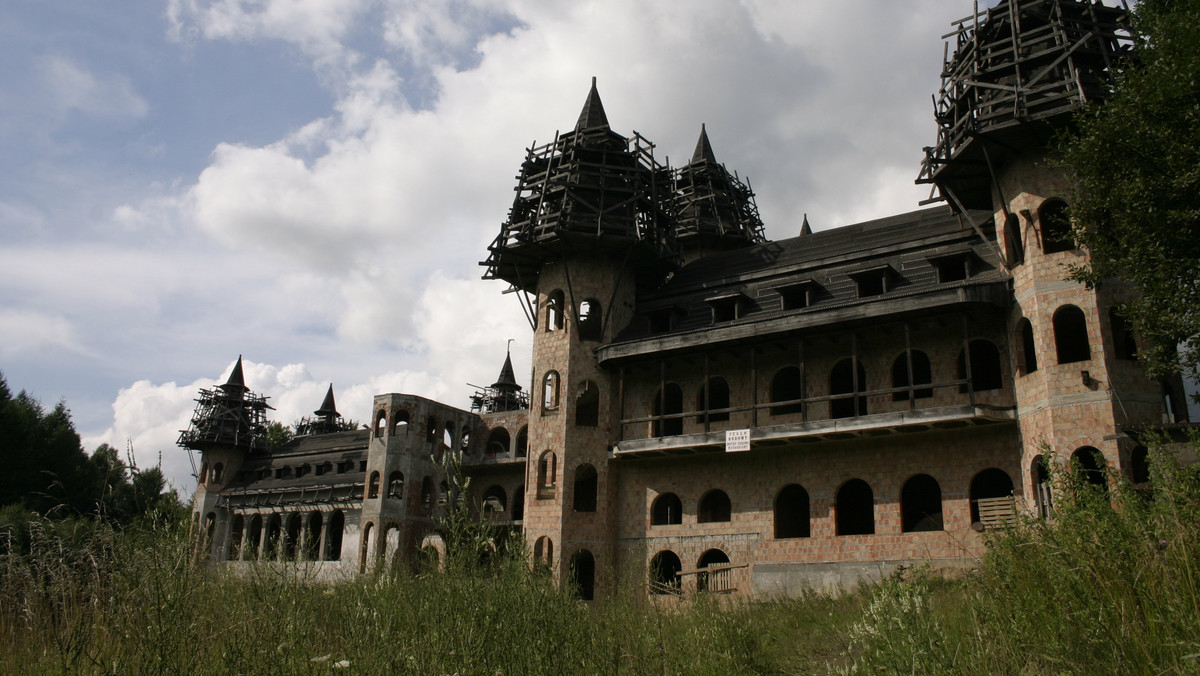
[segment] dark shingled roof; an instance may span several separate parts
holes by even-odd
[[[608,128],[609,124],[601,101],[598,93],[595,76],[593,77],[591,88],[575,127],[577,131],[599,127]]]
[[[361,482],[366,478],[364,472],[359,469],[360,463],[366,461],[370,430],[359,430],[297,437],[267,455],[249,456],[239,472],[222,492],[227,493],[307,488]],[[330,471],[318,475],[315,468],[328,462],[331,467]],[[309,470],[297,478],[297,469],[307,465]],[[338,473],[339,463],[348,464],[346,471]],[[277,477],[277,469],[288,468],[284,476]]]

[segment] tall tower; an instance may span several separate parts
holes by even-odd
[[[703,124],[691,161],[675,173],[675,221],[674,232],[684,264],[709,254],[764,242],[763,226],[751,188],[717,161]]]
[[[653,145],[636,133],[629,139],[611,130],[594,80],[575,128],[546,145],[530,148],[520,172],[516,198],[498,237],[490,247],[485,279],[503,279],[534,299],[528,306],[534,327],[533,356],[533,395],[529,415],[529,461],[526,469],[524,530],[535,561],[550,568],[558,580],[575,579],[585,599],[607,584],[613,561],[613,491],[608,450],[618,437],[618,394],[612,376],[598,368],[594,351],[630,321],[636,289],[660,282],[670,259],[670,173],[653,158]]]
[[[1084,103],[1102,100],[1108,91],[1113,65],[1129,55],[1132,41],[1125,27],[1123,10],[1089,0],[1003,0],[995,7],[958,22],[934,110],[939,129],[936,146],[928,148],[919,182],[931,183],[965,219],[971,209],[991,209],[994,218],[971,224],[997,247],[1012,277],[1015,300],[1008,326],[1022,439],[1022,488],[1031,508],[1046,514],[1053,501],[1039,463],[1049,452],[1060,464],[1076,457],[1094,481],[1101,482],[1100,462],[1129,473],[1138,451],[1136,441],[1125,433],[1133,426],[1159,423],[1172,412],[1163,408],[1162,384],[1151,381],[1136,362],[1136,343],[1115,308],[1132,291],[1113,282],[1098,292],[1064,279],[1069,265],[1086,262],[1088,253],[1077,248],[1070,235],[1068,182],[1049,162],[1051,141]]]
[[[222,560],[225,553],[217,551],[219,544],[226,542],[230,521],[228,511],[218,505],[219,492],[236,476],[248,454],[267,452],[268,446],[266,411],[269,407],[265,397],[252,394],[245,384],[240,355],[226,382],[212,389],[202,389],[189,428],[181,432],[178,445],[200,452],[200,468],[197,488],[193,502],[193,532],[197,534],[206,555]]]

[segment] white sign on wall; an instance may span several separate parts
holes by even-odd
[[[727,430],[725,440],[726,452],[742,452],[751,450],[750,441],[750,429],[739,429],[737,430]]]

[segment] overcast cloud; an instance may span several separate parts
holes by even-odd
[[[805,213],[816,230],[914,209],[929,191],[914,185],[923,147],[934,141],[930,96],[937,89],[943,34],[972,4],[942,0],[806,2],[749,0],[555,2],[526,0],[175,0],[104,10],[87,1],[48,4],[18,0],[0,7],[0,55],[9,66],[0,75],[0,228],[0,365],[13,389],[26,389],[49,405],[65,397],[87,446],[132,442],[142,465],[161,461],[172,480],[187,493],[195,487],[186,453],[173,444],[190,415],[197,389],[218,383],[242,353],[248,387],[271,398],[272,418],[289,423],[315,409],[332,381],[342,414],[364,421],[374,393],[404,390],[465,407],[471,383],[488,384],[497,376],[510,337],[517,373],[528,379],[530,336],[515,297],[479,277],[486,248],[504,219],[525,147],[573,125],[594,75],[611,123],[619,133],[640,132],[656,143],[659,158],[686,161],[705,122],[719,160],[751,179],[770,239],[794,236]]]

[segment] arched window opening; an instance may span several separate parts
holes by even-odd
[[[497,427],[490,432],[485,450],[485,455],[490,456],[502,456],[507,455],[509,451],[510,441],[509,435],[506,429],[502,427]]]
[[[244,526],[244,516],[239,514],[234,516],[231,526],[230,544],[228,554],[228,560],[238,560],[242,545]]]
[[[730,569],[722,564],[730,564],[730,559],[721,549],[709,549],[702,554],[697,563],[697,569],[701,571],[697,576],[697,591],[726,592],[733,590],[730,578]],[[713,568],[717,570],[708,570]]]
[[[341,560],[343,535],[345,526],[344,515],[341,510],[336,510],[331,514],[327,529],[326,560],[334,561]]]
[[[835,505],[836,519],[836,534],[840,536],[845,535],[869,535],[875,533],[873,491],[867,483],[860,479],[851,479],[842,485],[837,492]]]
[[[728,495],[720,489],[713,489],[704,495],[700,501],[698,511],[698,523],[719,522],[731,522],[731,504]]]
[[[892,368],[892,387],[897,388],[928,384],[932,383],[932,378],[930,360],[924,352],[917,350],[912,350],[908,353],[899,355],[894,362]],[[913,399],[929,398],[933,397],[933,389],[926,388],[911,391]],[[893,392],[893,401],[909,401],[910,391]],[[910,379],[908,365],[911,357],[912,367],[912,378]]]
[[[542,407],[544,411],[555,410],[559,407],[559,374],[554,371],[550,371],[545,374],[543,381],[543,392]]]
[[[594,427],[598,425],[600,402],[599,389],[597,385],[589,380],[585,380],[580,387],[575,402],[576,424],[580,426]]]
[[[1053,323],[1058,363],[1063,364],[1085,361],[1091,358],[1086,317],[1081,309],[1073,305],[1064,305],[1056,311],[1053,317]]]
[[[682,391],[676,383],[667,383],[656,395],[653,407],[653,413],[654,417],[665,416],[676,416],[670,418],[654,420],[652,436],[659,437],[681,435],[683,430],[683,418],[677,415],[682,413],[683,407]]]
[[[1138,445],[1131,453],[1131,479],[1135,487],[1148,487],[1151,479],[1150,468],[1150,460],[1148,450],[1145,446]]]
[[[1107,463],[1099,450],[1090,446],[1083,446],[1072,453],[1072,468],[1078,478],[1087,485],[1098,486],[1107,489]]]
[[[717,411],[730,408],[730,395],[728,385],[724,378],[715,376],[709,378],[707,387],[702,385],[697,395],[696,410],[701,411]],[[716,422],[729,421],[729,411],[707,413],[708,422]],[[695,418],[698,423],[704,423],[706,415],[702,413]]]
[[[512,521],[523,521],[524,497],[524,485],[522,484],[515,489],[512,502]]]
[[[1034,340],[1034,336],[1031,322],[1026,318],[1022,318],[1019,322],[1020,343],[1022,347],[1023,373],[1026,374],[1035,372],[1038,368],[1038,363],[1036,346]]]
[[[1043,251],[1047,254],[1073,250],[1075,245],[1071,231],[1069,208],[1066,202],[1058,198],[1051,198],[1044,201],[1038,211],[1038,218],[1041,226],[1042,244]]]
[[[323,515],[318,511],[310,512],[307,522],[303,550],[303,556],[305,560],[313,561],[320,560],[320,555],[319,551],[321,540],[323,524]]]
[[[680,498],[675,494],[670,492],[659,495],[653,502],[651,508],[651,525],[669,525],[682,523],[682,504]]]
[[[1025,258],[1025,254],[1020,225],[1019,218],[1016,214],[1009,213],[1005,219],[1004,230],[1005,247],[1008,260],[1014,265],[1019,265],[1023,263]]]
[[[363,528],[362,533],[363,533],[360,546],[359,572],[363,573],[367,572],[373,568],[376,541],[375,523],[367,522]]]
[[[553,331],[561,330],[563,328],[564,308],[564,293],[560,290],[555,290],[548,295],[546,307],[546,331]]]
[[[1049,471],[1044,456],[1038,454],[1032,461],[1030,471],[1034,495],[1036,515],[1042,519],[1049,518],[1052,512],[1053,504]]]
[[[442,429],[442,445],[447,449],[455,449],[453,435],[454,422],[448,420]]]
[[[299,514],[293,514],[288,515],[284,541],[284,556],[285,560],[294,560],[297,558],[301,527],[301,518]]]
[[[387,415],[385,410],[382,409],[377,412],[376,416],[374,432],[374,437],[383,437],[387,426]]]
[[[468,452],[470,446],[471,430],[469,426],[464,426],[461,431],[459,439],[460,437],[459,449],[464,453]]]
[[[204,484],[208,483],[209,479],[209,472],[207,463],[203,463],[202,466],[199,477],[199,483]]]
[[[597,504],[598,476],[596,469],[591,464],[582,464],[575,469],[574,491],[574,500],[573,509],[577,512],[595,512]]]
[[[940,486],[934,478],[926,474],[919,474],[907,479],[901,490],[901,512],[903,532],[923,532],[944,530]]]
[[[435,493],[433,480],[431,476],[427,476],[422,480],[421,501],[424,514],[428,515],[432,514],[434,505]]]
[[[1007,473],[997,468],[989,468],[978,473],[971,481],[969,494],[972,524],[978,524],[982,527],[996,527],[1011,519],[1015,513],[1015,502],[1013,496],[1013,482]]]
[[[861,362],[857,362],[857,369],[855,369],[856,360],[852,358],[845,358],[838,362],[833,368],[830,375],[830,396],[847,394],[853,395],[865,390],[866,376],[865,370]],[[867,414],[867,396],[850,396],[830,400],[830,418],[842,418],[853,417]]]
[[[587,549],[577,551],[572,555],[570,565],[570,578],[575,590],[576,596],[582,600],[592,600],[594,596],[595,562],[594,557]]]
[[[516,457],[521,458],[526,457],[528,453],[528,430],[527,426],[523,426],[518,433],[516,444]]]
[[[253,560],[258,558],[263,526],[263,521],[261,515],[256,515],[251,518],[249,528],[245,537],[246,543],[243,559],[248,560]]]
[[[547,536],[542,536],[536,539],[534,549],[534,564],[547,567],[552,567],[553,563],[553,541]]]
[[[595,299],[589,298],[582,301],[579,308],[578,327],[580,340],[600,340],[602,331],[602,319],[600,302]]]
[[[393,420],[391,433],[396,436],[402,436],[407,434],[409,425],[409,415],[407,411],[402,409],[394,410],[392,416]]]
[[[801,370],[795,366],[788,366],[779,370],[772,379],[770,389],[770,399],[771,403],[792,401],[794,403],[786,403],[770,407],[770,412],[772,416],[801,413],[803,409],[803,404],[797,400],[804,399],[804,385]]]
[[[506,511],[507,497],[503,487],[497,485],[493,485],[486,490],[483,497],[482,506],[482,512],[485,514],[498,514]]]
[[[266,531],[266,536],[263,548],[262,556],[269,560],[274,560],[278,558],[282,529],[282,520],[280,514],[274,513],[269,516],[267,520]]]
[[[970,340],[968,347],[970,354],[969,386],[976,392],[1002,389],[1003,385],[1002,371],[998,348],[988,340],[980,339]],[[967,363],[961,350],[958,359],[958,379],[968,379]],[[969,392],[968,384],[962,384],[960,388],[960,394]]]
[[[223,471],[224,467],[222,463],[217,463],[212,467],[211,480],[214,483],[219,483],[222,481]]]
[[[651,594],[660,595],[677,595],[681,593],[681,581],[679,574],[682,570],[682,565],[678,556],[672,551],[667,550],[657,553],[651,560],[649,566],[649,585]]]
[[[1132,331],[1122,315],[1118,312],[1117,308],[1109,308],[1109,319],[1113,337],[1114,351],[1117,359],[1137,361],[1137,345]]]
[[[380,473],[377,471],[373,471],[370,476],[368,486],[368,498],[371,499],[378,498],[380,489]]]
[[[388,494],[388,498],[403,499],[404,477],[402,472],[398,471],[394,471],[389,475],[388,486]]]
[[[541,454],[538,461],[537,470],[537,495],[539,499],[553,498],[555,493],[557,468],[557,459],[555,454],[551,451],[547,450]]]
[[[438,429],[438,421],[432,416],[427,417],[426,440],[432,442],[437,441]]]
[[[797,484],[791,484],[784,487],[776,497],[774,508],[774,528],[775,538],[804,538],[810,536],[810,500],[807,491],[801,486]]]

